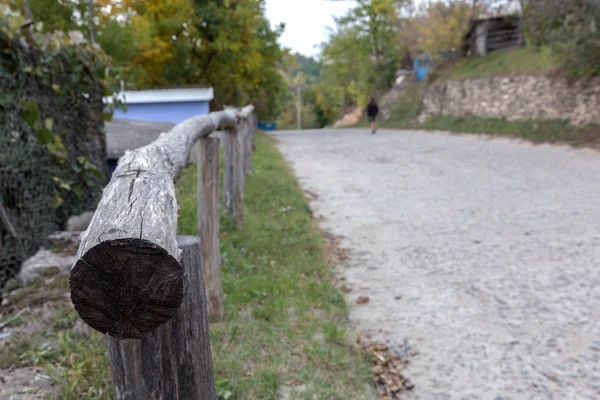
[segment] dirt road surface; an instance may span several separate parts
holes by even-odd
[[[350,250],[350,260],[340,270],[351,290],[348,296],[353,305],[351,319],[357,330],[391,344],[398,352],[417,351],[405,372],[416,385],[414,392],[404,398],[411,400],[464,399],[600,399],[600,153],[547,145],[536,146],[511,140],[450,134],[383,130],[372,136],[365,130],[326,130],[276,133],[281,150],[305,188],[318,195],[311,205],[323,228],[346,238],[342,244]],[[354,304],[358,296],[369,296],[369,303],[361,305]]]

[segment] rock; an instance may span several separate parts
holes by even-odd
[[[59,250],[62,252],[72,254],[76,254],[78,248],[81,242],[81,232],[77,231],[61,231],[51,234],[48,239],[54,251]]]
[[[26,282],[33,279],[45,271],[52,268],[58,268],[60,273],[67,274],[70,272],[71,268],[77,259],[76,255],[61,255],[46,249],[41,249],[33,256],[24,262],[22,266],[19,278]]]
[[[9,400],[20,400],[49,398],[53,390],[51,378],[42,372],[30,367],[18,368],[8,370],[0,370],[0,399]]]
[[[80,232],[86,230],[91,221],[93,215],[93,211],[88,211],[79,215],[70,217],[67,222],[67,231]]]

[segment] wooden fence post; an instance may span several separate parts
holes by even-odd
[[[221,265],[219,231],[218,196],[220,139],[211,137],[203,137],[199,142],[198,163],[198,180],[197,184],[198,196],[197,214],[198,218],[198,229],[201,243],[204,278],[208,303],[208,315],[209,321],[214,322],[221,320],[224,314],[223,291],[221,277]]]
[[[244,211],[245,170],[245,138],[244,132],[239,123],[235,128],[226,130],[224,137],[224,165],[223,202],[226,209],[233,218],[236,226],[243,227]]]
[[[256,149],[256,136],[257,122],[257,118],[256,114],[252,113],[249,119],[252,125],[251,124],[251,129],[252,149],[252,153],[255,153]]]
[[[253,142],[252,144],[253,139],[252,137],[253,135],[252,116],[248,117],[243,123],[244,129],[244,170],[245,174],[250,174],[252,167],[252,156],[253,150],[252,151]]]
[[[244,204],[245,182],[245,133],[243,129],[240,130],[238,124],[238,128],[232,139],[233,145],[232,157],[233,161],[233,187],[231,203],[232,211],[232,216],[237,227],[242,227],[244,222]]]
[[[206,303],[202,268],[200,239],[192,236],[178,236],[177,241],[182,252],[182,263],[184,270],[184,283],[185,295],[181,307],[174,318],[154,331],[148,333],[144,339],[122,340],[122,342],[108,335],[109,356],[115,390],[115,399],[120,400],[146,400],[191,399],[216,400],[213,374]]]
[[[233,147],[235,131],[236,128],[223,129],[221,139],[223,144],[224,162],[223,184],[222,197],[222,201],[225,211],[231,215],[232,211],[233,183],[233,170],[234,166],[233,157]]]

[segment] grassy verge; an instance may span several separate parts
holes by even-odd
[[[72,307],[68,295],[68,276],[57,275],[57,271],[50,270],[44,275],[25,285],[15,279],[7,286],[4,306],[0,310],[0,326],[14,330],[9,338],[0,342],[0,369],[27,367],[35,367],[43,370],[47,379],[55,386],[54,393],[41,398],[55,398],[65,400],[88,399],[113,399],[113,394],[104,336],[83,324]]]
[[[441,81],[453,79],[474,79],[501,76],[530,75],[545,74],[552,72],[560,68],[560,63],[553,55],[549,48],[536,49],[536,48],[525,47],[510,50],[494,52],[484,57],[478,56],[467,57],[460,60],[455,63],[450,63],[441,65],[434,70],[429,77],[430,83],[437,81]]]
[[[259,135],[254,163],[254,173],[247,179],[246,196],[246,224],[243,230],[236,230],[226,216],[221,217],[221,246],[223,262],[223,282],[226,295],[226,320],[211,326],[211,339],[217,388],[221,399],[357,399],[370,398],[368,384],[371,380],[369,366],[364,354],[351,345],[346,328],[348,310],[342,294],[332,283],[333,277],[326,258],[323,237],[314,227],[309,206],[286,164],[268,138]],[[113,395],[104,337],[81,322],[68,301],[68,278],[50,273],[25,286],[15,280],[7,290],[7,302],[0,310],[0,326],[16,329],[9,338],[0,342],[0,369],[27,366],[40,367],[54,383],[56,391],[52,398],[69,399],[112,399]],[[178,198],[180,205],[179,229],[181,234],[196,234],[196,172],[194,166],[185,171],[178,185]]]
[[[417,126],[421,129],[436,130],[446,130],[455,132],[496,135],[524,139],[534,143],[560,143],[575,146],[596,147],[600,146],[600,126],[590,125],[579,127],[571,125],[568,121],[558,120],[533,120],[509,121],[505,119],[483,118],[472,117],[464,118],[448,116],[433,116],[424,123]]]
[[[268,138],[259,135],[252,175],[247,179],[245,226],[243,230],[236,230],[226,216],[221,217],[221,249],[226,311],[226,321],[211,326],[211,340],[217,386],[221,393],[231,392],[235,399],[274,399],[285,393],[299,399],[356,399],[367,398],[366,385],[369,381],[369,369],[363,355],[349,343],[346,329],[347,307],[342,294],[332,283],[333,277],[325,257],[324,240],[313,223],[309,206],[285,162]],[[195,169],[187,169],[179,183],[178,198],[182,209],[179,220],[179,230],[185,234],[194,234],[196,230]]]

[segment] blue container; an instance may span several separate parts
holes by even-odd
[[[418,82],[425,81],[429,72],[431,71],[432,65],[431,58],[429,54],[423,54],[414,58],[414,68],[416,76]]]
[[[276,128],[276,123],[274,122],[269,122],[259,121],[258,124],[258,128],[265,131],[274,131]]]

